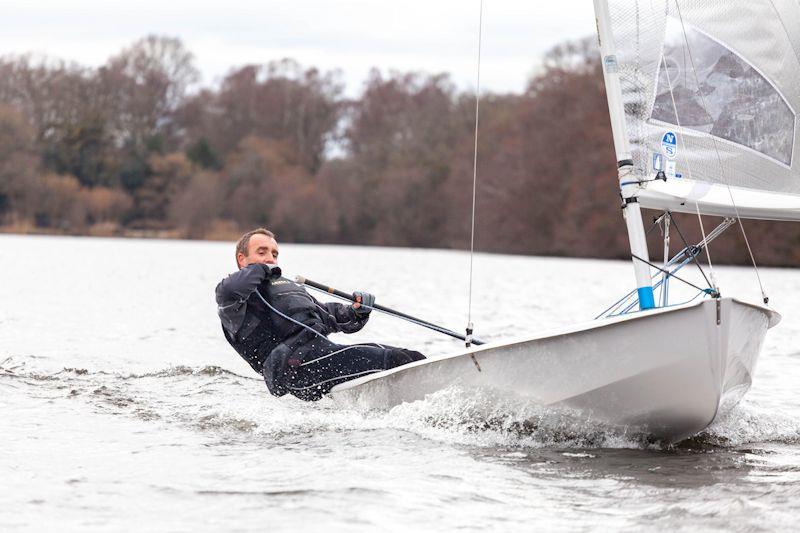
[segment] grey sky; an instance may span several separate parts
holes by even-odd
[[[461,88],[475,88],[478,16],[480,0],[420,0],[390,1],[345,0],[245,1],[214,2],[174,0],[107,1],[0,0],[3,28],[0,38],[0,54],[33,52],[95,66],[145,34],[154,33],[180,37],[195,56],[205,85],[216,82],[232,67],[290,57],[307,66],[315,66],[325,70],[340,68],[350,94],[357,94],[370,68],[448,72]],[[484,91],[521,91],[544,51],[563,40],[590,35],[594,33],[594,15],[591,0],[561,0],[557,2],[538,0],[484,0],[484,21],[481,84]]]

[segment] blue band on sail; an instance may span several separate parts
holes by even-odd
[[[654,296],[652,287],[642,287],[637,289],[639,301],[639,306],[642,310],[646,309],[650,309],[655,307]]]

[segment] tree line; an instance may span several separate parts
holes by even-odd
[[[150,35],[130,45],[97,68],[30,55],[0,57],[0,224],[5,231],[105,235],[141,235],[229,239],[258,225],[272,228],[282,241],[458,248],[469,246],[476,94],[458,90],[447,74],[371,71],[358,98],[346,98],[340,72],[305,68],[291,59],[234,68],[214,87],[198,87],[199,74],[192,54],[179,39]],[[477,166],[476,248],[484,251],[565,256],[629,257],[627,238],[620,212],[613,147],[602,75],[595,43],[588,39],[560,44],[545,55],[542,66],[522,93],[482,94]],[[800,229],[797,225],[746,221],[746,228],[760,263],[792,265],[800,261]],[[731,230],[711,247],[721,262],[744,263],[748,260],[740,232]],[[688,238],[698,238],[697,220],[678,218]]]

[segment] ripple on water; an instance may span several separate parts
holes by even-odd
[[[267,395],[260,379],[243,376],[217,366],[178,366],[137,374],[120,374],[69,367],[50,373],[37,371],[15,358],[7,358],[0,367],[5,378],[19,379],[48,390],[67,390],[65,397],[84,400],[117,414],[127,414],[143,420],[175,421],[203,431],[229,431],[281,436],[325,430],[370,429],[380,428],[414,432],[426,438],[459,444],[481,446],[659,449],[660,445],[643,435],[620,434],[596,421],[586,421],[566,410],[554,410],[524,401],[497,400],[490,390],[468,391],[452,387],[430,395],[424,400],[400,405],[386,411],[344,409],[327,399],[311,404],[297,401],[289,397],[277,399]],[[679,449],[702,450],[740,446],[755,442],[800,443],[800,421],[797,417],[758,408],[744,401],[702,433],[677,445]]]

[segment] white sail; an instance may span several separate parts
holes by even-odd
[[[625,124],[637,180],[652,180],[661,169],[667,180],[650,182],[638,196],[644,207],[694,212],[696,202],[701,212],[725,216],[738,214],[748,218],[800,220],[800,141],[797,134],[800,108],[800,3],[796,0],[655,0],[642,1],[609,0],[611,28],[617,45],[616,58],[604,60],[604,68],[618,69],[625,112]]]

